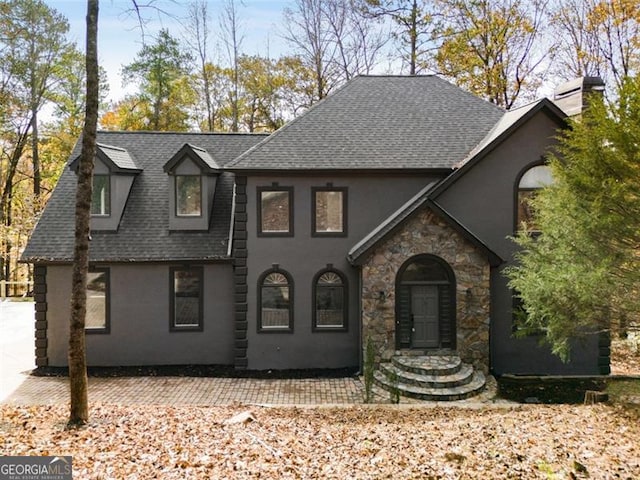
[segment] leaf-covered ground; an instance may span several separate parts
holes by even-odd
[[[640,333],[635,334],[626,339],[613,339],[611,348],[612,352],[611,359],[611,373],[615,375],[640,375]]]
[[[524,405],[513,408],[459,408],[356,406],[345,408],[268,408],[239,406],[229,407],[132,407],[92,404],[90,425],[80,430],[64,431],[66,411],[62,406],[19,407],[0,405],[0,455],[73,455],[74,478],[91,479],[325,478],[526,479],[545,478],[640,479],[640,418],[637,410],[615,406]],[[229,422],[233,417],[248,410],[254,421]]]

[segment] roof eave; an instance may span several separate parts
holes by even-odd
[[[567,115],[549,99],[545,98],[539,101],[538,104],[506,129],[505,131],[490,142],[483,148],[474,154],[474,156],[463,164],[460,168],[456,169],[433,190],[431,198],[437,198],[477,163],[513,134],[519,128],[530,119],[539,112],[543,111],[548,114],[559,123],[560,127],[568,127]]]
[[[428,173],[438,175],[449,175],[453,170],[452,168],[443,167],[431,168],[427,167],[399,168],[381,168],[377,167],[365,168],[337,168],[333,167],[303,168],[298,168],[294,169],[288,168],[250,168],[225,167],[221,170],[240,175],[256,175],[269,174],[287,176],[292,176],[302,174],[333,173],[344,174],[358,173],[387,174],[401,174]]]
[[[491,267],[496,267],[504,263],[504,260],[457,220],[431,199],[431,192],[428,187],[426,192],[422,191],[420,195],[424,198],[420,198],[414,197],[414,201],[405,209],[394,214],[398,219],[387,231],[382,231],[381,235],[368,245],[363,241],[363,248],[360,249],[356,248],[352,249],[347,256],[347,260],[354,266],[361,266],[363,262],[380,243],[395,233],[405,222],[410,217],[421,207],[426,207],[430,209],[446,222],[453,229],[483,253],[486,257]]]

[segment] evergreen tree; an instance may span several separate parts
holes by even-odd
[[[517,256],[518,264],[506,270],[512,286],[522,300],[523,310],[521,332],[540,331],[545,333],[544,339],[562,359],[569,359],[571,339],[619,329],[636,320],[639,306],[638,285],[640,277],[640,79],[628,78],[620,90],[617,102],[608,109],[602,99],[593,96],[589,107],[581,119],[572,123],[572,127],[562,134],[557,156],[552,157],[550,164],[555,181],[553,185],[541,190],[532,203],[536,214],[536,223],[543,234],[535,238],[523,232],[515,239],[521,249]]]

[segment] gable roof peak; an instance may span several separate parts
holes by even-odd
[[[163,170],[167,173],[171,173],[174,168],[182,162],[184,158],[188,158],[195,162],[199,167],[199,168],[208,173],[220,173],[221,168],[206,149],[194,145],[186,142],[163,166]]]
[[[98,142],[96,144],[96,157],[108,167],[111,172],[118,173],[138,173],[142,171],[138,166],[133,158],[127,150],[123,148]],[[69,163],[69,168],[76,172],[79,165],[80,154]]]

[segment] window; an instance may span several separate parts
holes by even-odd
[[[201,176],[197,175],[175,175],[176,204],[176,216],[201,216]]]
[[[553,180],[550,168],[546,165],[536,165],[525,170],[520,177],[517,187],[517,201],[516,224],[516,230],[521,229],[525,225],[527,229],[533,232],[539,232],[534,219],[534,213],[532,207],[531,202],[538,190],[553,183]]]
[[[109,300],[110,296],[109,291],[109,269],[96,269],[95,268],[88,272],[87,283],[86,316],[85,327],[86,333],[109,333]]]
[[[171,268],[171,322],[170,329],[173,331],[192,330],[202,330],[202,326],[203,274],[202,268],[198,267],[190,267],[186,268]]]
[[[347,324],[347,295],[346,282],[344,277],[340,272],[330,269],[319,272],[314,279],[314,292],[313,327],[314,331],[327,330],[346,330]]]
[[[537,328],[533,328],[527,324],[527,311],[524,306],[524,303],[518,291],[516,290],[512,290],[512,333],[520,337],[544,335],[543,331]]]
[[[288,273],[278,269],[274,269],[264,273],[259,280],[258,288],[260,311],[259,309],[258,330],[260,332],[279,331],[292,332],[293,328],[293,310],[292,306],[293,290],[293,286]]]
[[[111,212],[110,203],[111,203],[110,196],[110,176],[98,174],[93,176],[92,198],[91,203],[91,215],[96,216],[109,216]]]
[[[342,236],[346,235],[347,203],[347,192],[346,188],[336,188],[330,186],[312,189],[312,217],[313,221],[312,230],[313,235],[320,236]]]
[[[293,212],[292,201],[293,187],[275,187],[258,187],[258,235],[265,236],[293,236],[292,213]]]

